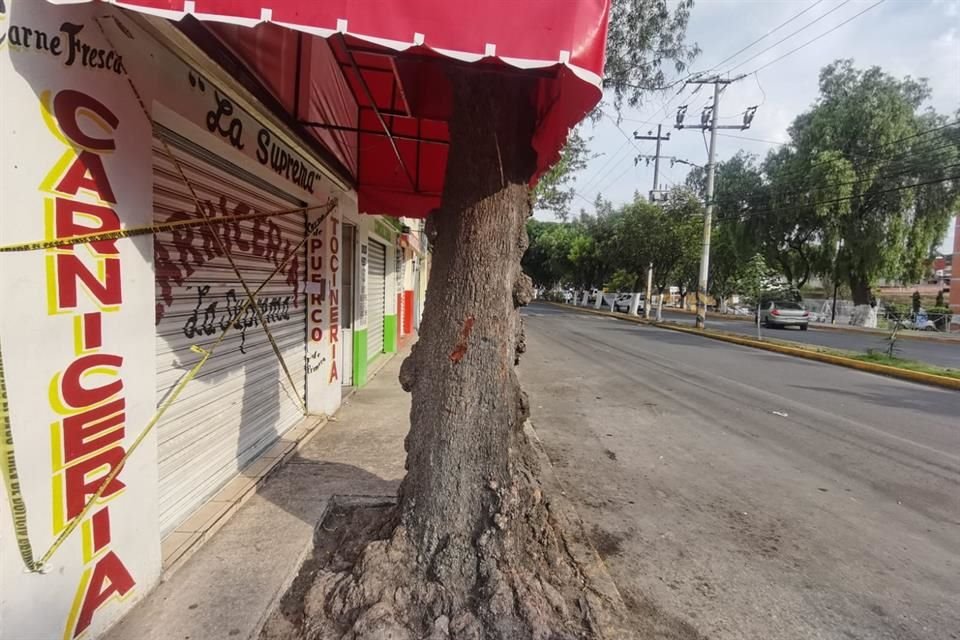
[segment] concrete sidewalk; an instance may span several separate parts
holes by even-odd
[[[392,499],[405,472],[403,441],[409,427],[410,396],[399,387],[398,374],[405,352],[393,357],[366,386],[349,397],[338,413],[295,454],[224,525],[178,569],[105,636],[106,640],[243,640],[257,637],[267,616],[295,576],[306,554],[311,551],[314,530],[334,496],[361,496]]]

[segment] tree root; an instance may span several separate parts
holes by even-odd
[[[512,466],[512,486],[502,487],[492,480],[487,488],[496,495],[497,510],[490,514],[489,525],[473,539],[477,579],[469,590],[458,588],[459,580],[443,580],[446,549],[441,546],[431,559],[419,555],[404,525],[396,523],[396,513],[386,513],[381,524],[339,534],[342,540],[365,534],[371,538],[394,527],[386,538],[369,541],[350,566],[330,561],[318,569],[303,597],[302,612],[293,624],[276,613],[264,630],[263,638],[298,638],[304,640],[578,640],[606,637],[596,621],[610,615],[616,605],[596,593],[568,549],[564,517],[550,507],[537,478],[538,472],[532,451],[517,456],[519,463]],[[597,606],[608,609],[597,613]]]

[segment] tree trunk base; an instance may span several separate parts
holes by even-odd
[[[571,530],[561,510],[551,506],[538,479],[538,461],[528,441],[521,435],[521,451],[512,451],[510,487],[489,486],[500,508],[491,518],[492,525],[477,538],[474,551],[478,579],[470,592],[462,592],[459,581],[450,584],[436,578],[429,562],[418,556],[415,544],[393,510],[368,515],[344,524],[343,512],[334,516],[342,525],[315,553],[313,561],[306,564],[309,584],[304,584],[303,574],[265,627],[261,639],[344,640],[576,640],[614,637],[602,622],[620,618],[619,604],[594,585],[572,552],[567,532]]]

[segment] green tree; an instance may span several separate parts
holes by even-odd
[[[636,292],[642,290],[651,256],[650,246],[652,222],[657,212],[657,207],[642,199],[636,198],[634,202],[624,206],[611,217],[611,235],[605,245],[612,266],[616,268],[621,276],[617,289]]]
[[[570,206],[576,194],[574,187],[577,173],[585,168],[589,160],[588,140],[581,136],[580,129],[576,128],[571,131],[559,160],[539,180],[533,192],[535,210],[550,211],[561,221],[567,221],[571,215]]]
[[[658,294],[662,295],[670,284],[684,278],[682,271],[689,270],[689,264],[698,259],[702,230],[702,206],[693,194],[683,189],[676,189],[668,195],[668,200],[662,207],[654,206],[649,208],[648,230],[645,236],[644,245],[648,260],[653,264],[654,278],[654,285]]]
[[[667,73],[664,63],[669,61],[674,71],[681,73],[699,52],[699,46],[684,42],[687,24],[694,4],[693,0],[680,0],[676,3],[665,0],[617,0],[613,3],[607,38],[607,54],[604,72],[604,86],[613,90],[614,104],[618,111],[625,102],[631,106],[639,106],[650,92],[667,86]]]
[[[738,241],[738,226],[730,221],[718,220],[713,227],[711,245],[710,270],[708,282],[709,294],[713,296],[719,304],[721,310],[725,309],[727,300],[732,294],[737,293],[738,280],[744,268],[745,262],[742,250]]]
[[[758,339],[761,335],[760,324],[760,304],[763,292],[768,288],[770,283],[776,276],[775,272],[769,267],[762,254],[758,253],[747,260],[737,279],[736,287],[739,292],[744,293],[750,298],[755,308],[755,317]]]
[[[812,271],[832,262],[836,239],[842,239],[844,248],[837,259],[840,273],[845,274],[856,305],[865,305],[871,302],[871,287],[881,276],[914,281],[921,277],[932,246],[943,236],[960,195],[960,143],[955,122],[922,107],[930,94],[926,81],[911,78],[897,79],[874,67],[864,70],[854,68],[850,60],[841,60],[826,67],[820,73],[820,96],[811,110],[797,117],[789,130],[792,146],[769,158],[767,165],[774,193],[771,204],[776,213],[769,217],[790,219],[798,211],[806,217],[794,227],[805,232],[804,243],[821,252],[820,258],[811,259]]]

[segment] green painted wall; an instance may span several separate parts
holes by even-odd
[[[367,378],[367,365],[368,361],[367,354],[367,329],[362,329],[353,331],[353,386],[358,387],[365,385]]]
[[[393,315],[384,315],[384,353],[393,353],[397,351],[398,332],[397,317],[394,313]]]

